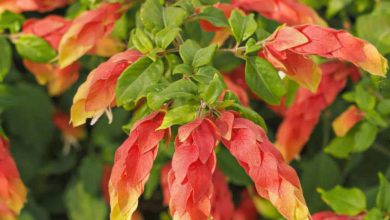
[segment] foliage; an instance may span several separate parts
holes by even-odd
[[[0,219],[44,220],[49,219],[196,219],[256,219],[260,216],[267,219],[317,220],[336,219],[358,219],[371,220],[390,219],[390,85],[387,60],[390,56],[390,2],[386,0],[265,0],[43,0],[2,0],[0,4],[0,123]]]

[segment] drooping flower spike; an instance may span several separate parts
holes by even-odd
[[[144,190],[144,186],[149,177],[150,172],[157,154],[159,142],[164,138],[167,133],[167,129],[161,130],[157,130],[161,125],[165,114],[160,112],[155,112],[134,124],[128,138],[118,149],[115,155],[115,161],[112,170],[109,186],[110,197],[111,215],[111,220],[130,220],[138,205],[138,199]]]
[[[319,120],[321,112],[326,108],[333,103],[339,93],[345,88],[348,76],[356,80],[359,76],[359,70],[354,66],[338,61],[332,61],[321,65],[321,69],[323,73],[322,80],[316,93],[312,93],[309,89],[301,88],[297,91],[293,104],[283,113],[284,117],[277,131],[276,138],[276,146],[280,151],[287,162],[288,162],[297,157],[309,139],[311,134]]]
[[[363,118],[364,118],[364,113],[358,109],[355,105],[352,105],[333,121],[332,126],[334,131],[337,136],[345,136],[351,128]]]
[[[23,63],[27,70],[33,74],[37,81],[41,85],[47,85],[48,93],[52,96],[56,96],[60,95],[72,86],[76,82],[79,77],[80,63],[76,62],[62,69],[56,64],[42,63],[38,63],[27,60],[23,60]]]
[[[294,169],[284,162],[282,155],[272,144],[268,139],[263,129],[249,120],[239,117],[236,112],[224,111],[217,121],[217,125],[221,132],[222,142],[245,170],[254,183],[258,194],[271,202],[286,219],[309,219],[309,212],[304,199],[302,189],[297,175]]]
[[[107,61],[101,64],[88,75],[87,79],[79,88],[73,99],[73,104],[71,108],[71,121],[75,127],[84,124],[88,118],[93,118],[92,124],[102,115],[106,112],[110,120],[112,119],[111,111],[111,107],[115,105],[115,87],[118,78],[126,68],[140,58],[142,54],[135,50],[127,50],[127,51],[119,53],[113,56]]]
[[[61,131],[64,144],[63,153],[66,154],[70,153],[71,147],[79,147],[79,140],[82,140],[86,135],[85,127],[80,126],[78,127],[73,127],[73,126],[69,124],[70,119],[69,115],[61,111],[58,110],[54,113],[53,118],[53,124]]]
[[[316,55],[328,58],[335,58],[344,61],[350,62],[374,75],[384,76],[388,67],[387,61],[372,44],[355,37],[345,31],[328,28],[312,25],[302,25],[293,27],[284,26],[275,31],[264,43],[264,49],[259,54],[269,61],[277,68],[285,72],[290,77],[312,91],[316,91],[321,78],[321,72],[318,66],[306,56],[312,55]]]
[[[99,41],[101,39],[107,36],[111,33],[114,27],[115,21],[120,18],[121,14],[119,11],[120,7],[120,3],[104,3],[98,8],[93,10],[87,11],[78,16],[73,22],[70,28],[65,34],[61,40],[59,48],[59,61],[60,67],[64,67],[72,63],[85,54],[95,46]]]
[[[169,204],[171,214],[174,220],[185,219],[189,219],[206,220],[211,214],[211,199],[213,192],[212,178],[216,164],[216,158],[214,150],[219,141],[219,136],[217,128],[214,123],[208,118],[196,120],[180,127],[175,142],[175,150],[172,161],[172,168],[168,176],[168,181],[170,192],[170,200]]]
[[[15,163],[10,153],[9,149],[9,145],[6,139],[0,133],[0,219],[9,220],[16,220],[26,200],[26,196],[27,192],[25,187],[19,176],[19,172],[18,171]]]
[[[314,10],[296,0],[232,0],[232,5],[241,9],[247,12],[256,12],[267,18],[275,20],[281,23],[284,23],[288,25],[311,24],[326,25],[326,24],[318,15]]]

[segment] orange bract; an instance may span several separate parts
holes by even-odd
[[[170,192],[170,200],[169,204],[171,214],[174,220],[185,219],[189,219],[206,220],[211,214],[211,199],[213,192],[212,178],[216,164],[216,158],[214,149],[218,143],[219,139],[217,128],[211,120],[207,119],[198,119],[180,127],[175,142],[175,150],[172,161],[172,168],[168,176],[168,181]]]
[[[296,0],[232,0],[232,5],[240,8],[245,11],[251,12],[253,11],[257,12],[263,16],[277,21],[281,23],[285,23],[289,25],[307,24],[311,24],[326,25],[326,23],[318,16],[316,12],[309,7],[303,4]]]
[[[75,19],[69,29],[65,34],[62,39],[60,43],[59,50],[59,61],[60,67],[64,67],[72,63],[93,48],[97,44],[99,40],[105,37],[110,34],[114,27],[115,21],[122,15],[118,11],[120,7],[120,3],[108,4],[107,3],[100,6],[100,7],[94,10],[84,12]]]
[[[364,113],[357,108],[356,106],[352,105],[344,112],[333,121],[332,126],[334,131],[337,136],[345,136],[352,127],[357,123],[364,117]]]
[[[281,155],[268,139],[262,128],[247,119],[241,118],[234,112],[227,111],[222,113],[221,117],[218,119],[217,124],[221,131],[222,141],[239,163],[245,170],[255,184],[257,192],[263,197],[270,201],[286,219],[309,219],[309,212],[304,199],[303,194],[298,177],[294,169],[285,163]]]
[[[16,165],[9,151],[9,147],[8,142],[3,138],[5,137],[0,137],[0,219],[11,220],[16,220],[19,213],[22,208],[24,203],[26,200],[26,189],[23,183],[20,178]]]
[[[318,66],[306,56],[311,55],[316,55],[328,58],[337,58],[337,59],[350,62],[375,75],[384,76],[388,68],[387,61],[377,50],[373,45],[353,36],[345,31],[311,25],[303,25],[299,26],[291,27],[284,26],[280,28],[272,35],[268,38],[264,44],[264,50],[259,53],[277,68],[285,72],[290,77],[310,90],[315,91],[319,84],[321,77],[321,72]]]
[[[159,142],[163,139],[167,131],[168,130],[156,130],[161,125],[164,115],[165,114],[156,112],[150,115],[134,124],[128,138],[117,150],[115,156],[115,161],[112,170],[109,186],[111,213],[111,219],[114,220],[131,219],[138,205],[138,199],[143,192],[145,184],[149,177],[150,172],[157,154]]]
[[[132,50],[127,50],[127,51],[119,53],[113,56],[107,61],[101,64],[89,74],[87,79],[79,88],[73,99],[73,104],[71,108],[71,120],[74,126],[78,126],[85,123],[88,118],[94,118],[93,124],[106,110],[109,115],[110,113],[110,108],[115,105],[115,90],[117,79],[128,66],[137,60],[142,56],[138,51]]]
[[[293,103],[284,113],[284,118],[278,129],[276,136],[276,146],[281,152],[286,160],[286,161],[290,161],[299,155],[300,152],[310,137],[310,136],[320,117],[321,111],[333,103],[340,91],[345,87],[348,75],[354,78],[360,74],[357,68],[337,61],[322,64],[321,67],[323,74],[322,80],[316,93],[313,93],[305,88],[301,88],[297,91],[295,99]]]

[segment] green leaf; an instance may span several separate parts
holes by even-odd
[[[67,190],[65,196],[65,202],[69,217],[72,220],[78,220],[83,219],[87,220],[91,219],[96,220],[105,220],[107,216],[108,212],[107,208],[104,201],[100,199],[94,197],[87,193],[84,189],[82,182],[77,182],[71,185]]]
[[[390,113],[390,99],[383,99],[385,100],[380,100],[380,101],[377,106],[377,109],[379,113],[385,115],[389,115]]]
[[[357,35],[362,38],[366,39],[375,45],[382,54],[386,54],[390,53],[390,9],[389,11],[390,6],[390,2],[381,1],[377,3],[374,11],[370,14],[358,16],[356,24]]]
[[[376,101],[375,96],[374,96],[366,89],[361,85],[357,85],[355,88],[355,100],[359,108],[365,111],[373,110],[375,107]]]
[[[247,16],[245,15],[241,12],[237,10],[233,10],[230,19],[229,17],[229,22],[231,30],[237,42],[239,43],[242,41],[244,41],[254,34],[257,28],[257,23],[254,18],[254,14],[251,14]]]
[[[217,27],[228,27],[229,25],[228,21],[225,15],[221,10],[216,8],[213,6],[207,6],[198,14],[197,18],[201,19],[206,20],[212,24]]]
[[[376,200],[376,206],[381,210],[388,213],[390,212],[390,183],[382,173],[379,173],[379,178],[380,182],[379,189]]]
[[[9,99],[9,107],[4,112],[2,116],[4,120],[4,124],[7,129],[7,134],[12,141],[10,142],[13,155],[15,159],[18,163],[18,167],[24,180],[27,181],[36,176],[38,168],[42,166],[44,156],[47,152],[49,144],[52,140],[54,128],[52,121],[52,117],[54,109],[50,98],[44,90],[39,86],[31,84],[13,84],[11,87],[7,87],[8,93],[0,92],[0,100]]]
[[[267,132],[267,126],[263,118],[255,111],[250,108],[248,108],[236,103],[234,103],[230,108],[239,112],[240,112],[241,116],[250,120],[260,126]]]
[[[5,32],[3,31],[8,30],[12,33],[16,33],[20,31],[22,27],[25,20],[24,16],[20,14],[18,14],[8,11],[3,11],[0,15],[0,32]]]
[[[60,158],[56,158],[55,160],[48,162],[45,166],[40,169],[40,174],[47,175],[59,175],[69,171],[75,167],[77,162],[77,159],[75,154],[70,154],[66,155],[60,156]]]
[[[251,53],[258,52],[262,47],[262,45],[258,44],[257,43],[255,39],[252,38],[250,39],[246,42],[245,49],[245,53],[246,55]]]
[[[116,101],[119,106],[123,105],[127,105],[132,103],[136,103],[140,99],[146,96],[148,88],[156,84],[160,79],[162,75],[164,70],[164,66],[162,61],[160,60],[153,62],[147,57],[141,59],[134,63],[125,70],[121,75],[118,80],[116,90]]]
[[[198,43],[192,40],[186,40],[180,47],[179,52],[182,59],[184,63],[188,64],[192,64],[195,55],[197,51],[201,48]]]
[[[20,37],[14,42],[16,46],[17,52],[24,58],[35,62],[44,63],[51,61],[52,59],[56,57],[56,51],[43,39],[33,35],[23,35]]]
[[[212,66],[203,66],[205,67],[200,67],[197,71],[192,77],[193,77],[193,79],[202,84],[209,84],[211,80],[212,80],[214,75],[219,72],[217,69]]]
[[[165,7],[163,13],[164,11],[163,17],[164,15],[164,22],[166,27],[180,27],[188,16],[188,15],[187,11],[183,9],[178,7],[174,7],[170,6],[171,7]]]
[[[146,29],[151,31],[154,30],[161,30],[164,26],[163,14],[163,10],[162,5],[161,5],[159,0],[146,0],[144,4],[142,6],[140,10],[140,18],[142,23]]]
[[[220,148],[218,149],[217,154],[218,167],[222,170],[224,174],[228,177],[229,181],[237,185],[248,186],[252,184],[252,182],[248,175],[246,173],[244,169],[239,165],[237,161],[230,153],[226,148]]]
[[[322,189],[318,189],[319,193],[321,194],[321,198],[338,214],[343,214],[351,216],[355,216],[366,209],[366,197],[364,193],[360,189],[356,188],[351,188],[347,189],[340,186],[337,186],[332,189],[328,191]]]
[[[248,57],[245,68],[245,79],[248,85],[253,92],[265,101],[271,104],[277,105],[280,103],[280,99],[285,93],[285,89],[282,81],[279,76],[277,70],[269,62],[262,58],[258,57]]]
[[[310,208],[313,213],[324,209],[324,205],[319,195],[316,190],[319,187],[326,189],[329,189],[342,182],[341,171],[337,163],[334,159],[327,155],[321,152],[317,154],[309,160],[302,160],[302,172],[301,179],[302,187],[304,191],[307,204],[310,204]]]
[[[173,28],[169,27],[163,29],[157,33],[155,39],[157,46],[163,49],[166,49],[172,42],[179,33],[181,29],[179,28]]]
[[[324,152],[325,152],[332,155],[333,156],[339,158],[348,158],[348,157],[354,148],[355,142],[354,143],[354,138],[352,135],[348,134],[345,136],[341,137],[337,137],[333,139],[330,143],[330,144],[325,147]]]
[[[138,28],[133,31],[131,36],[131,40],[135,48],[141,52],[145,54],[153,50],[154,47],[152,42],[145,32],[141,29]]]
[[[103,169],[103,165],[101,161],[96,157],[92,156],[85,156],[82,161],[78,171],[79,173],[79,178],[82,182],[84,187],[84,190],[91,195],[98,195],[98,193],[100,189],[100,185],[96,184],[101,182],[101,180]]]
[[[187,64],[179,64],[177,65],[176,65],[173,71],[173,74],[177,74],[190,75],[192,74],[193,70],[192,66],[191,66]]]
[[[206,5],[213,5],[217,3],[219,1],[217,0],[199,0],[201,4]]]
[[[374,142],[376,138],[378,131],[378,130],[377,126],[367,122],[365,122],[360,125],[358,130],[354,135],[354,145],[353,152],[362,152],[368,149]]]
[[[215,52],[217,48],[217,45],[213,44],[205,48],[199,49],[195,54],[193,59],[192,66],[196,68],[210,64],[214,56]]]
[[[206,88],[201,95],[201,96],[207,104],[212,104],[217,101],[220,96],[225,88],[226,87],[224,82],[220,75],[217,73],[215,73],[213,78],[209,83]]]
[[[328,6],[326,14],[327,17],[330,18],[332,17],[353,1],[351,0],[331,0],[328,2]]]
[[[163,90],[148,94],[147,99],[148,106],[152,109],[156,109],[160,108],[162,104],[171,99],[178,98],[190,98],[194,99],[196,98],[195,94],[197,94],[198,90],[198,88],[195,83],[194,83],[190,80],[185,79],[181,79],[172,83],[167,87]]]
[[[3,81],[5,76],[7,75],[11,68],[12,60],[12,50],[10,45],[7,39],[1,36],[0,37],[0,47],[2,52],[2,56],[0,60],[0,82],[2,82]]]
[[[197,111],[199,107],[200,106],[192,105],[184,105],[172,109],[167,112],[159,129],[165,129],[170,127],[174,125],[180,125],[194,120],[196,116]]]
[[[384,218],[384,217],[381,211],[377,208],[373,208],[364,216],[363,220],[383,220]]]
[[[381,127],[386,128],[388,125],[388,123],[384,117],[379,114],[379,113],[374,110],[372,110],[364,113],[366,114],[364,115],[367,120],[373,124],[374,124]]]

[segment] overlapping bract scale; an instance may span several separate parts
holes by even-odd
[[[356,80],[360,75],[357,68],[339,61],[332,61],[321,65],[323,76],[317,92],[313,93],[307,89],[301,88],[297,91],[295,99],[291,106],[283,113],[284,117],[277,131],[276,138],[276,147],[280,150],[286,161],[290,161],[299,155],[300,152],[309,139],[311,134],[319,120],[321,112],[326,108],[333,103],[337,96],[344,88],[346,84],[348,76],[349,76]]]
[[[144,190],[144,186],[149,177],[155,158],[156,158],[159,144],[166,134],[167,130],[157,130],[161,125],[165,113],[155,112],[134,124],[128,138],[117,150],[115,156],[115,161],[112,170],[109,185],[111,212],[111,220],[130,220],[138,205],[138,199]]]
[[[294,169],[284,162],[283,157],[268,139],[263,129],[249,120],[239,117],[235,112],[225,111],[216,123],[221,131],[222,141],[243,168],[255,183],[256,189],[259,195],[270,201],[286,219],[309,219],[309,212],[304,199],[303,194],[298,177]]]
[[[289,25],[308,24],[312,24],[325,25],[325,23],[318,15],[314,10],[296,0],[232,0],[232,5],[233,5],[245,11],[251,12],[255,11],[263,16],[277,21],[281,23],[285,23]]]
[[[219,141],[219,137],[217,129],[213,122],[208,118],[196,120],[180,127],[175,142],[175,150],[172,161],[172,168],[168,176],[168,181],[170,192],[170,200],[169,204],[171,214],[174,220],[179,219],[195,219],[199,220],[206,219],[211,215],[211,199],[213,191],[212,178],[216,164],[216,158],[214,150]]]
[[[110,3],[105,3],[96,9],[84,12],[75,19],[69,29],[65,34],[61,40],[59,47],[59,63],[61,68],[69,65],[93,48],[101,39],[105,37],[112,32],[116,20],[120,18],[121,14],[118,10],[120,9],[120,4],[116,3],[108,4]]]
[[[96,120],[106,111],[110,117],[110,108],[115,105],[115,89],[118,78],[126,68],[142,56],[137,50],[128,50],[127,51],[119,53],[113,56],[107,61],[101,64],[88,75],[87,79],[79,88],[73,99],[73,104],[71,110],[71,120],[74,126],[78,126],[85,123],[88,118],[93,118]]]
[[[350,62],[374,75],[384,76],[388,67],[387,61],[372,44],[355,37],[345,31],[312,25],[302,25],[292,27],[284,26],[280,28],[272,35],[268,38],[264,44],[264,49],[259,53],[277,68],[285,72],[290,77],[312,91],[316,91],[321,78],[321,72],[319,68],[308,56],[311,55],[316,55],[328,58],[336,58],[340,60]]]

